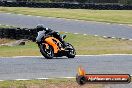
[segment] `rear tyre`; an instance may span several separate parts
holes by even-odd
[[[46,46],[42,44],[38,47],[40,47],[40,51],[43,56],[47,59],[52,59],[54,56],[54,52],[52,46],[48,45],[48,48],[46,48]]]
[[[75,50],[73,46],[71,44],[67,43],[67,51],[68,49],[67,56],[69,58],[74,58],[76,54]]]

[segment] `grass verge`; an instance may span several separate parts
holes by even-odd
[[[101,37],[97,37],[89,35],[85,35],[85,36],[80,34],[74,35],[76,34],[68,33],[67,32],[67,36],[65,40],[66,41],[70,43],[75,47],[77,54],[91,55],[91,54],[95,55],[102,54],[132,54],[132,41],[128,40],[109,39],[105,39]],[[13,56],[34,56],[39,55],[37,56],[41,55],[39,51],[39,49],[36,43],[29,41],[31,42],[26,42],[26,45],[24,46],[11,46],[13,47],[7,46],[0,46],[0,56],[4,56],[8,57]],[[6,42],[9,41],[13,41],[15,40],[10,40],[0,39],[0,41],[2,44],[4,40]]]
[[[6,81],[0,82],[0,88],[103,88],[103,85],[101,84],[86,84],[82,86],[78,85],[75,80],[76,79],[55,79],[51,80],[36,80],[22,81]]]
[[[33,15],[41,16],[52,17],[62,18],[75,19],[81,20],[92,21],[108,22],[111,23],[117,23],[132,24],[132,11],[130,10],[95,10],[79,9],[68,9],[52,8],[34,8],[18,7],[0,7],[0,11],[1,13],[4,12],[8,12],[18,14]]]
[[[20,81],[1,81],[0,84],[0,88],[108,88],[106,87],[110,88],[109,87],[110,84],[103,84],[105,83],[101,84],[90,84],[78,85],[75,79],[50,79],[48,80],[34,80]],[[120,87],[123,85],[117,84],[121,86]],[[126,85],[125,83],[124,85]]]
[[[16,28],[13,26],[1,25],[0,23],[0,28]]]

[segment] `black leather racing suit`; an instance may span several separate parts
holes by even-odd
[[[63,39],[59,33],[48,28],[43,28],[44,31],[45,29],[45,33],[48,37],[48,35],[51,35],[56,38],[62,43],[64,48],[66,47],[66,44]]]

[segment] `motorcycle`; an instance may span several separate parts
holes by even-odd
[[[66,48],[64,48],[62,43],[56,38],[50,35],[49,37],[49,35],[47,36],[44,31],[40,31],[39,30],[38,35],[36,39],[36,43],[37,43],[41,53],[44,57],[48,59],[52,59],[54,57],[60,57],[65,56],[69,58],[74,58],[76,54],[74,47],[69,43],[66,43]],[[61,35],[62,39],[66,38],[66,36],[67,35],[63,34]]]

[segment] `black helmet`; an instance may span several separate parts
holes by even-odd
[[[37,25],[36,29],[37,28],[39,30],[43,30],[44,28],[44,26],[42,25]]]
[[[47,31],[50,29],[44,27],[43,25],[37,25],[36,29],[37,27],[37,31],[44,31],[42,30]]]

